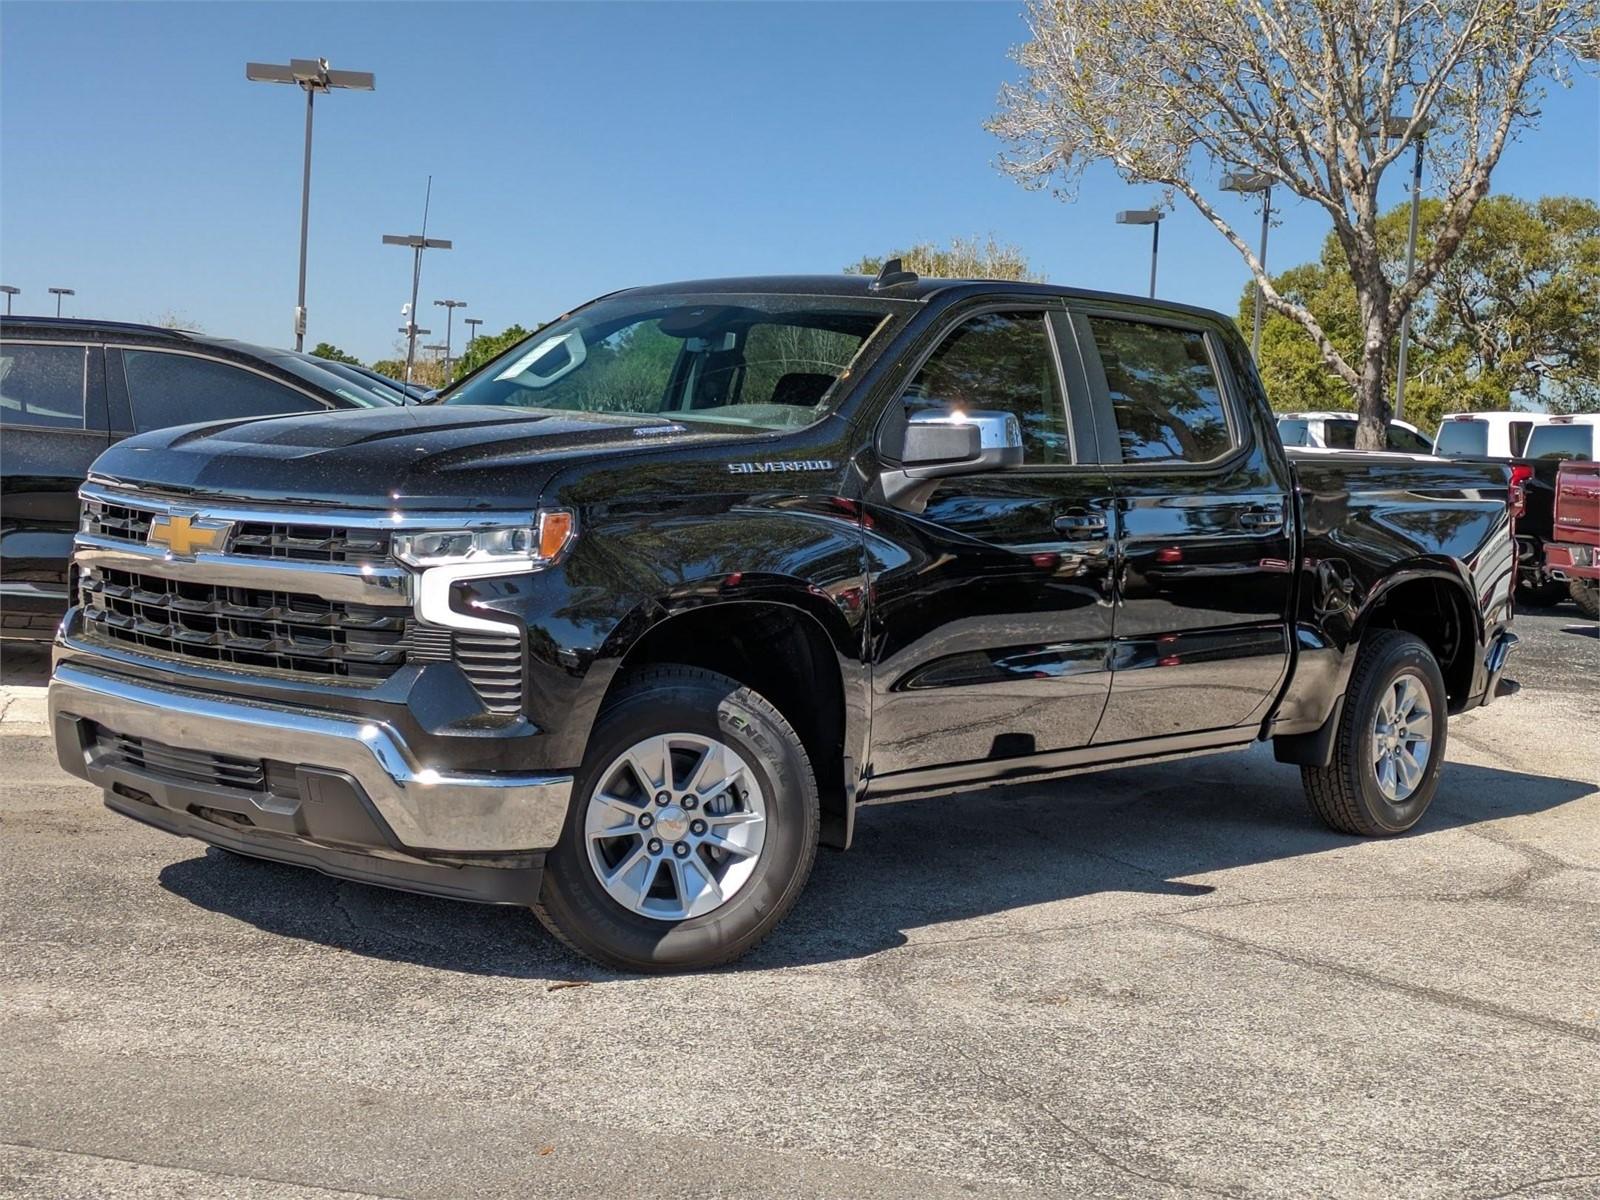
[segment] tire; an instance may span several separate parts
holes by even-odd
[[[536,915],[553,935],[579,953],[607,966],[637,973],[706,969],[740,958],[763,940],[790,910],[804,887],[816,855],[820,807],[814,773],[800,739],[781,713],[761,695],[729,678],[697,667],[663,666],[643,670],[625,681],[598,719],[575,784],[562,840],[548,857]],[[700,795],[698,772],[739,781]],[[757,850],[737,857],[731,842],[740,839]],[[654,774],[654,795],[644,786],[645,773]]]
[[[1600,581],[1574,578],[1568,582],[1569,592],[1571,598],[1585,617],[1591,620],[1600,619]]]
[[[1335,831],[1362,836],[1389,836],[1405,832],[1417,823],[1433,799],[1446,748],[1447,698],[1441,671],[1430,649],[1413,634],[1384,629],[1366,638],[1357,659],[1339,721],[1330,762],[1327,767],[1302,767],[1303,784],[1311,810]],[[1407,679],[1406,690],[1420,690],[1419,704],[1426,704],[1430,721],[1426,759],[1419,777],[1406,788],[1407,779],[1397,767],[1387,782],[1401,795],[1387,796],[1378,757],[1386,742],[1380,728],[1404,728],[1409,735],[1422,727],[1414,720],[1400,722],[1395,726],[1381,725],[1383,705]],[[1397,761],[1415,764],[1417,742],[1408,736],[1400,736]]]
[[[1553,607],[1567,598],[1569,593],[1567,585],[1559,581],[1545,581],[1538,583],[1523,583],[1519,585],[1518,598],[1519,604],[1535,607]]]

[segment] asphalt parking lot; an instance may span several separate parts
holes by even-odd
[[[1416,833],[1367,843],[1324,832],[1305,812],[1297,775],[1262,751],[869,809],[850,854],[824,853],[795,916],[749,961],[710,975],[644,979],[615,976],[569,957],[525,914],[393,894],[206,850],[112,816],[91,789],[59,772],[41,726],[7,717],[0,784],[0,1194],[31,1197],[148,1196],[1266,1196],[1571,1197],[1600,1195],[1600,639],[1568,606],[1519,618],[1521,695],[1454,722],[1440,798]],[[6,684],[34,682],[39,661],[7,651]]]

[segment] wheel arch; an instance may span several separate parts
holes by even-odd
[[[821,843],[847,849],[853,830],[857,767],[866,732],[868,682],[859,649],[860,630],[848,621],[835,601],[801,585],[768,584],[736,597],[667,597],[639,607],[620,623],[598,657],[610,665],[610,678],[588,721],[590,727],[631,673],[648,665],[673,664],[702,667],[732,678],[762,694],[784,715],[803,742],[815,773],[821,805]]]
[[[1475,683],[1478,652],[1484,641],[1481,615],[1474,603],[1471,588],[1451,563],[1420,563],[1389,573],[1371,589],[1355,621],[1351,645],[1351,663],[1372,630],[1395,629],[1413,634],[1426,644],[1440,665],[1452,713],[1468,707]]]

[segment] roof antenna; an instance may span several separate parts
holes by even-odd
[[[869,291],[876,292],[900,285],[918,281],[919,277],[915,272],[904,269],[900,257],[895,257],[885,261],[874,281],[869,287]]]

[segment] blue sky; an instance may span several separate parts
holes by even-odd
[[[443,333],[435,298],[463,297],[488,330],[541,320],[596,294],[635,283],[735,273],[826,271],[900,243],[990,232],[1020,245],[1052,281],[1142,293],[1148,270],[1147,231],[1113,225],[1117,209],[1147,206],[1158,193],[1093,171],[1073,205],[1023,189],[993,168],[999,146],[982,128],[1001,82],[1015,74],[1006,50],[1024,37],[1019,4],[715,4],[695,5],[331,4],[35,4],[0,5],[0,278],[23,289],[17,311],[53,311],[47,286],[75,286],[67,313],[145,321],[173,311],[216,333],[275,344],[291,342],[304,103],[298,90],[245,82],[243,63],[326,56],[334,67],[375,71],[377,92],[335,94],[318,103],[313,181],[308,344],[327,339],[367,359],[390,354],[410,284],[410,256],[379,238],[419,227],[426,175],[435,176],[430,234],[455,240],[455,250],[428,256],[423,277],[424,324]],[[1600,177],[1600,86],[1591,78],[1548,97],[1541,126],[1509,149],[1494,182],[1497,192],[1595,194]],[[1231,311],[1247,275],[1235,252],[1182,202],[1163,229],[1160,294]],[[1313,257],[1328,226],[1310,204],[1290,205],[1271,238],[1275,268]]]

